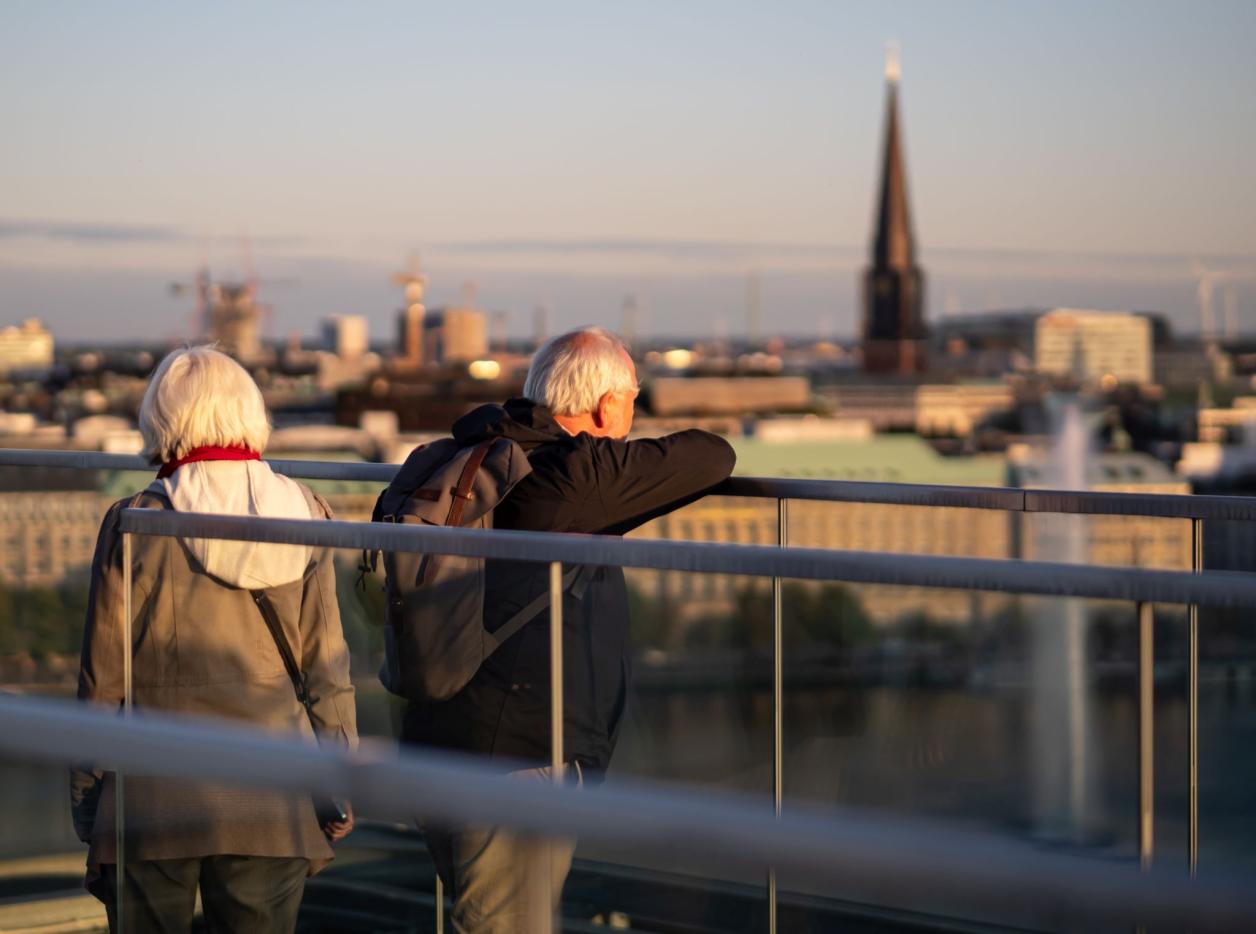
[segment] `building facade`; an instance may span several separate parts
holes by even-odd
[[[1082,382],[1151,383],[1153,376],[1152,324],[1147,317],[1133,313],[1060,308],[1044,313],[1035,323],[1034,365],[1039,373],[1061,377],[1071,377]]]
[[[20,325],[0,328],[0,375],[16,372],[48,370],[52,366],[54,345],[52,336],[36,318],[24,320]]]

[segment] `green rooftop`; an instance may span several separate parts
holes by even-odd
[[[1006,461],[1001,455],[943,457],[922,439],[912,435],[879,435],[867,440],[768,442],[745,438],[730,439],[737,453],[736,475],[749,476],[989,486],[1003,486],[1006,481]]]

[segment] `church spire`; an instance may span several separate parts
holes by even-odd
[[[898,269],[908,269],[914,265],[914,245],[912,236],[898,106],[898,88],[901,72],[897,43],[891,43],[887,45],[885,70],[886,84],[885,134],[881,162],[881,183],[876,226],[873,243],[873,264]]]
[[[914,239],[912,233],[898,104],[898,93],[901,71],[897,45],[892,43],[887,48],[885,73],[886,83],[885,133],[881,157],[881,175],[870,261],[864,280],[863,366],[866,372],[908,375],[925,369],[923,303],[924,276],[916,264]]]

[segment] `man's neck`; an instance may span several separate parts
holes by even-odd
[[[554,421],[570,435],[575,436],[583,432],[596,435],[596,426],[590,412],[580,415],[573,416],[567,415],[553,415]]]

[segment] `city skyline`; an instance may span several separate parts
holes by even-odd
[[[328,313],[366,313],[375,337],[387,336],[398,297],[386,276],[415,249],[432,277],[431,304],[455,300],[467,278],[478,281],[483,304],[512,312],[514,334],[527,332],[535,304],[553,304],[556,327],[587,321],[616,325],[625,293],[638,294],[647,330],[695,335],[744,332],[746,274],[760,276],[764,317],[787,333],[853,336],[875,198],[883,42],[896,36],[903,45],[903,112],[921,261],[930,270],[927,317],[991,307],[1066,305],[1164,310],[1187,331],[1196,323],[1194,260],[1220,269],[1244,326],[1256,302],[1256,190],[1246,164],[1256,141],[1255,69],[1241,44],[1256,16],[1246,4],[1214,4],[1205,19],[1186,6],[1122,7],[972,4],[953,11],[912,4],[892,14],[801,3],[779,12],[697,6],[681,12],[603,10],[596,21],[563,4],[495,15],[378,7],[369,22],[339,7],[224,8],[197,14],[44,4],[7,7],[2,74],[26,93],[0,104],[14,142],[0,157],[10,190],[0,221],[0,309],[8,320],[39,314],[60,337],[178,336],[187,310],[163,291],[167,279],[186,278],[206,254],[215,274],[241,271],[239,235],[246,230],[262,277],[299,278],[300,286],[262,296],[276,307],[275,336],[312,331]]]

